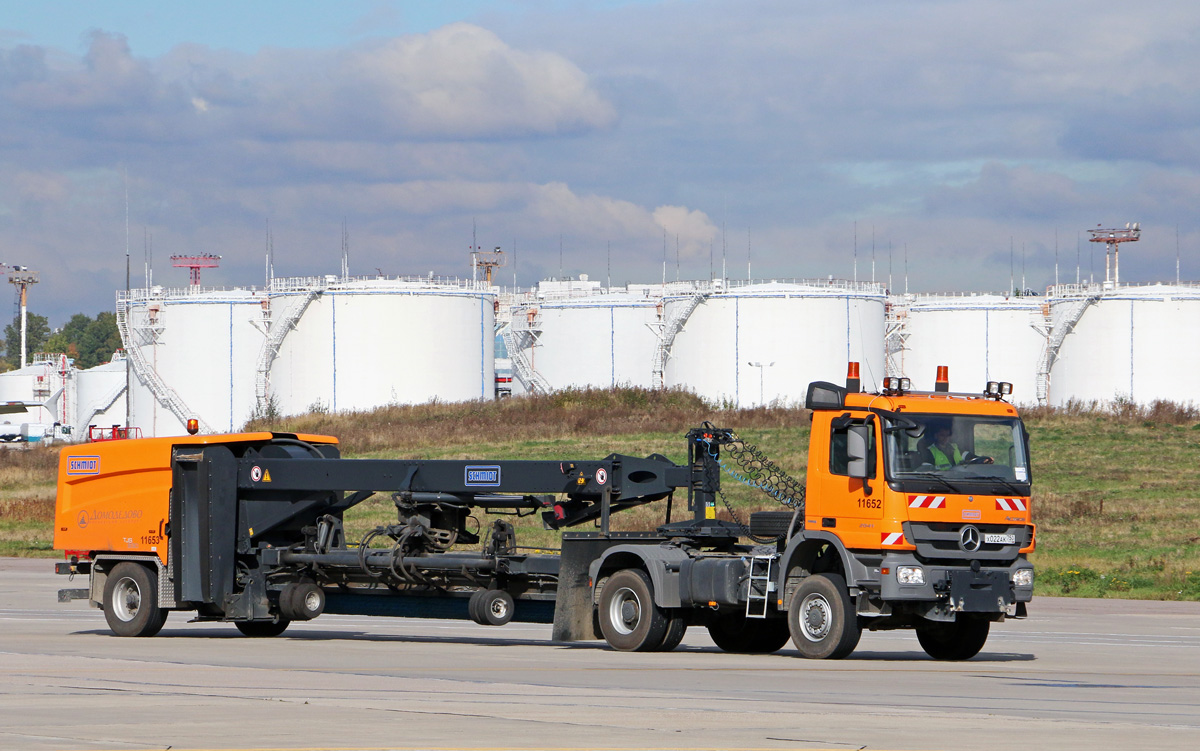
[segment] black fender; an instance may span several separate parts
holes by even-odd
[[[678,547],[665,547],[658,545],[625,544],[611,547],[589,565],[589,577],[592,582],[594,598],[596,584],[603,578],[623,569],[634,568],[645,570],[651,578],[655,605],[665,608],[677,608],[681,606],[679,591],[679,564],[690,556]]]

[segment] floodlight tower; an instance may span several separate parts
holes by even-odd
[[[200,287],[200,268],[218,268],[221,256],[205,253],[197,255],[175,255],[170,257],[174,267],[189,268],[190,272],[190,285],[194,287]]]
[[[1092,229],[1088,231],[1091,236],[1089,242],[1105,243],[1106,247],[1105,266],[1105,288],[1114,288],[1119,286],[1119,243],[1138,241],[1140,237],[1140,223],[1134,222],[1126,224],[1124,229]],[[1113,260],[1113,273],[1110,281],[1110,253]]]
[[[39,273],[30,271],[28,267],[19,265],[8,266],[8,281],[17,286],[19,293],[20,324],[21,340],[20,367],[24,368],[27,363],[27,301],[28,287],[39,282]]]
[[[506,258],[500,247],[496,247],[493,251],[483,251],[476,249],[472,250],[471,255],[473,274],[473,279],[477,279],[477,270],[481,268],[484,269],[485,277],[487,284],[491,287],[493,275],[493,269],[506,266]]]

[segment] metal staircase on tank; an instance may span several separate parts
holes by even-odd
[[[674,309],[659,333],[659,342],[654,354],[652,369],[652,376],[658,388],[665,388],[665,368],[674,340],[696,308],[709,297],[711,293],[705,292],[692,295],[683,306]]]
[[[904,350],[909,334],[906,330],[909,300],[907,297],[900,300],[887,303],[885,317],[885,339],[886,375],[900,377],[904,376]]]
[[[1048,332],[1045,349],[1039,365],[1036,383],[1038,404],[1046,404],[1048,399],[1048,391],[1050,383],[1050,373],[1065,339],[1073,330],[1089,306],[1099,300],[1100,295],[1093,294],[1073,300],[1058,323],[1052,323],[1049,309],[1044,312]]]
[[[126,354],[128,363],[141,381],[147,385],[155,399],[166,407],[185,426],[190,418],[197,420],[201,433],[213,433],[212,429],[197,413],[190,409],[178,394],[161,379],[151,364],[143,357],[138,343],[134,341],[128,318],[128,300],[118,299],[116,315],[118,328]]]
[[[277,322],[270,324],[258,358],[255,383],[255,393],[258,416],[267,415],[270,400],[269,387],[269,376],[270,370],[282,344],[287,335],[294,327],[312,301],[323,292],[323,288],[318,287],[309,291],[300,303],[292,306],[292,309]]]
[[[532,394],[548,394],[552,389],[548,381],[534,368],[525,351],[530,350],[536,345],[540,332],[536,327],[536,319],[532,317],[527,321],[526,327],[518,328],[518,317],[514,316],[512,322],[503,335],[512,365],[515,374]]]

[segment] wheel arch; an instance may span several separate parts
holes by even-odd
[[[109,553],[97,553],[92,558],[93,563],[89,577],[89,601],[92,607],[103,607],[103,593],[109,572],[122,562],[132,562],[144,565],[156,573],[158,603],[161,608],[176,609],[178,605],[175,600],[175,594],[168,567],[164,566],[157,554]]]
[[[679,593],[678,564],[688,557],[681,549],[642,545],[619,545],[608,549],[589,566],[589,574],[592,584],[593,603],[597,587],[602,579],[620,570],[630,568],[644,570],[651,579],[653,600],[657,606],[667,608],[678,608],[681,604]]]
[[[862,568],[836,535],[827,532],[817,531],[796,535],[789,544],[783,554],[777,574],[777,591],[785,593],[783,607],[785,609],[790,606],[791,593],[786,586],[791,571],[797,568],[804,569],[806,576],[815,573],[835,573],[842,576],[852,594],[857,593],[855,583],[858,579],[858,569]],[[816,565],[827,545],[835,554],[833,568],[823,567],[818,570]]]

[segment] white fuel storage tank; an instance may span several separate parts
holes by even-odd
[[[652,361],[658,342],[658,325],[662,311],[660,298],[642,294],[612,293],[573,299],[549,300],[521,304],[513,310],[513,325],[520,335],[521,354],[550,389],[628,386],[649,388],[653,386]]]
[[[130,397],[130,422],[147,437],[185,434],[188,416],[195,416],[209,432],[238,432],[255,410],[254,367],[264,337],[262,332],[264,292],[244,289],[219,290],[194,287],[171,290],[157,287],[118,293],[118,315],[126,317],[122,338],[134,375]]]
[[[75,389],[73,431],[72,439],[78,441],[87,440],[89,426],[94,425],[101,429],[126,425],[126,361],[122,355],[117,355],[109,362],[88,369],[75,371]]]
[[[909,296],[894,303],[903,343],[899,358],[901,374],[909,377],[915,390],[933,391],[938,366],[948,366],[951,391],[982,392],[988,381],[1006,381],[1013,384],[1013,401],[1025,404],[1037,404],[1037,375],[1045,349],[1047,324],[1041,297],[1013,297],[991,294],[973,294],[961,296]]]
[[[1104,289],[1099,285],[1086,286],[1064,285],[1053,290],[1051,305],[1053,325],[1051,340],[1058,348],[1050,371],[1049,404],[1061,407],[1071,400],[1109,404],[1115,399],[1126,399],[1143,405],[1162,399],[1179,403],[1200,403],[1200,346],[1200,285],[1155,284]]]
[[[689,388],[712,403],[748,406],[774,403],[803,404],[809,382],[820,380],[843,383],[849,361],[859,362],[862,389],[873,390],[880,387],[885,373],[884,325],[886,295],[882,284],[834,280],[757,283],[706,292],[666,297],[664,310],[665,386]]]
[[[274,279],[271,300],[271,334],[277,338],[277,355],[259,363],[269,363],[269,390],[279,414],[299,414],[316,408],[334,411],[366,410],[391,404],[418,404],[436,399],[449,402],[494,398],[494,293],[483,283],[410,279]]]

